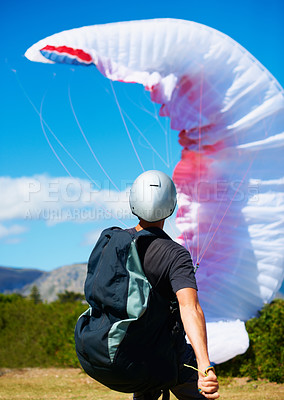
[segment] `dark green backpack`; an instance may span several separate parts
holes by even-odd
[[[85,284],[85,295],[90,307],[78,320],[75,330],[76,351],[80,362],[86,373],[96,380],[114,390],[124,392],[143,392],[155,389],[166,389],[176,385],[178,378],[178,363],[175,348],[175,339],[169,321],[173,319],[169,301],[165,299],[152,288],[144,273],[138,254],[136,243],[146,236],[153,236],[153,241],[157,236],[147,230],[143,230],[134,234],[119,228],[110,228],[103,231],[89,259],[87,276]]]

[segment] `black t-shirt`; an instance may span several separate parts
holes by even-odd
[[[161,229],[157,228],[147,228],[147,230],[155,234],[158,237],[142,236],[137,241],[137,247],[139,256],[146,276],[153,288],[161,295],[170,301],[176,302],[176,292],[181,289],[186,288],[193,288],[197,290],[193,264],[190,254],[185,248],[174,241]],[[185,334],[179,312],[178,308],[169,316],[168,326],[174,334],[175,340],[175,346],[178,362],[180,364],[179,375],[179,383],[183,383],[190,379],[193,370],[189,368],[184,367],[184,363],[190,364],[194,364],[195,355],[191,346],[186,343]],[[136,232],[135,228],[127,229],[132,235]],[[171,305],[175,308],[174,303]]]
[[[197,290],[197,288],[192,260],[190,254],[185,248],[174,241],[161,229],[157,228],[146,228],[151,232],[156,234],[157,238],[149,237],[140,237],[137,243],[138,253],[146,276],[153,288],[155,288],[160,294],[169,299],[173,300],[177,291],[184,288],[193,288]],[[132,233],[136,232],[135,227],[128,230]]]

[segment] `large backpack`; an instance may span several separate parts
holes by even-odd
[[[175,385],[178,379],[178,364],[175,346],[175,336],[172,331],[172,313],[169,302],[155,291],[151,286],[144,273],[138,254],[136,245],[143,236],[152,236],[154,241],[157,236],[149,231],[145,230],[133,234],[128,231],[113,227],[103,231],[89,259],[87,276],[85,284],[85,295],[90,307],[86,312],[79,317],[75,330],[76,351],[80,362],[86,373],[99,382],[114,390],[124,392],[143,392],[155,389],[167,389]]]

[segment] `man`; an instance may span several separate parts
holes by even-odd
[[[176,205],[176,191],[173,181],[165,174],[159,171],[146,171],[135,180],[130,193],[130,205],[132,213],[139,218],[138,226],[129,230],[133,233],[144,229],[156,234],[156,238],[138,242],[138,251],[145,274],[154,289],[170,301],[176,297],[179,305],[180,315],[185,332],[191,344],[187,345],[183,334],[178,350],[179,356],[181,383],[170,389],[179,400],[202,399],[215,399],[219,398],[218,383],[214,368],[210,366],[207,347],[207,339],[204,315],[198,300],[194,270],[190,254],[186,249],[172,240],[163,230],[165,219],[173,213]],[[134,400],[157,400],[161,392],[134,393]],[[185,364],[197,367],[198,373],[193,369],[189,371]]]

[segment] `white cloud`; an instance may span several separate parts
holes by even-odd
[[[91,231],[86,234],[83,243],[83,245],[92,245],[94,246],[97,241],[98,240],[100,235],[102,231],[103,230],[93,230],[95,231]]]
[[[50,177],[46,175],[36,175],[38,176],[16,178],[4,177],[0,177],[0,221],[7,221],[16,219],[27,220],[43,220],[50,224],[54,224],[65,221],[82,222],[93,220],[111,219],[113,218],[121,220],[131,217],[128,201],[128,197],[129,191],[125,189],[120,192],[106,188],[99,189],[90,182],[86,180],[66,177]]]
[[[14,224],[14,225],[8,227],[3,225],[4,224],[0,224],[0,239],[5,238],[11,236],[16,236],[25,232],[26,230],[27,232],[27,228],[23,227],[24,226]],[[9,239],[11,240],[9,241],[12,242],[19,241],[19,239],[18,238]]]
[[[10,238],[6,238],[4,242],[5,242],[5,244],[13,245],[20,244],[18,243],[22,242],[22,238],[18,237],[12,237]]]

